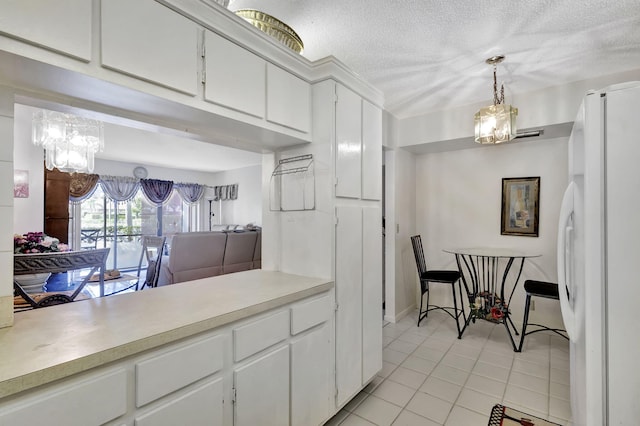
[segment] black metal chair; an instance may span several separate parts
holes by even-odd
[[[529,314],[532,296],[545,298],[559,300],[559,295],[558,284],[533,280],[526,280],[524,284],[524,288],[526,292],[526,298],[522,331],[519,346],[517,352],[521,352],[524,342],[525,336],[542,331],[551,331],[568,340],[569,339],[564,329],[551,328],[544,325],[533,323],[529,324]],[[533,326],[537,327],[535,330],[527,331],[528,326]]]
[[[441,310],[445,312],[455,320],[458,333],[458,338],[461,338],[461,329],[458,317],[463,316],[464,323],[466,323],[466,316],[462,296],[462,289],[460,281],[461,273],[457,270],[428,270],[426,264],[420,235],[416,235],[411,237],[421,289],[421,299],[418,320],[418,327],[421,321],[427,317],[429,311],[434,310]],[[454,307],[443,307],[429,304],[429,282],[446,284],[451,285]],[[458,287],[460,300],[460,309],[457,304],[455,283],[458,283]],[[425,293],[427,295],[426,308],[423,312],[423,301]]]

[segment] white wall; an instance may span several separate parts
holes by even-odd
[[[212,224],[236,224],[245,225],[252,223],[258,226],[262,226],[262,165],[254,166],[231,170],[212,174],[211,179],[208,184],[212,186],[238,184],[238,196],[237,200],[230,200],[221,202],[221,216],[220,213],[220,202],[212,202],[212,209],[215,214]],[[208,191],[211,196],[213,191]],[[207,207],[208,212],[208,202]]]
[[[0,86],[0,174],[2,178],[0,182],[0,328],[13,325],[13,261],[12,226],[14,214],[13,181],[14,117],[14,94],[12,89],[4,86]]]
[[[600,89],[613,84],[629,81],[640,80],[640,69],[570,83],[559,86],[555,86],[528,93],[516,94],[507,101],[519,109],[517,122],[519,129],[547,126],[562,123],[573,122],[581,102],[588,90]],[[443,110],[398,121],[398,146],[408,146],[432,143],[455,139],[472,137],[474,132],[473,121],[473,115],[481,106],[486,106],[487,102],[484,102],[447,110]]]
[[[13,155],[14,169],[29,171],[29,198],[14,198],[14,211],[13,230],[14,234],[43,231],[44,223],[44,157],[43,148],[34,146],[31,140],[31,115],[22,113],[24,106],[16,103],[15,108],[14,135],[14,150]]]
[[[395,322],[408,314],[413,314],[416,304],[416,283],[417,275],[410,237],[415,234],[416,224],[416,165],[415,156],[407,151],[399,149],[385,151],[385,200],[386,230],[385,247],[387,259],[393,259],[393,262],[386,262],[387,267],[385,271],[385,320]]]
[[[438,269],[457,269],[454,256],[443,252],[444,248],[467,247],[507,247],[530,253],[537,253],[543,256],[526,261],[519,287],[512,300],[513,321],[521,322],[525,295],[522,289],[522,283],[529,278],[555,282],[557,278],[556,271],[556,231],[560,205],[568,177],[567,138],[546,140],[521,142],[455,151],[420,155],[416,157],[416,230],[422,237],[429,268]],[[500,230],[502,178],[540,176],[540,212],[539,237],[502,236]],[[536,300],[536,311],[531,313],[532,319],[543,314],[545,323],[562,324],[558,301]],[[450,303],[451,295],[450,290],[444,286],[432,286],[432,300],[437,304]]]

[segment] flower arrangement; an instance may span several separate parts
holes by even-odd
[[[475,318],[484,319],[495,322],[500,322],[508,311],[508,305],[500,300],[495,294],[491,294],[487,292],[481,292],[474,302],[470,304],[472,320],[475,322]]]
[[[14,235],[14,253],[19,254],[37,253],[60,252],[69,251],[70,247],[66,244],[62,243],[56,238],[45,235],[43,232],[29,232],[23,235],[17,234]]]

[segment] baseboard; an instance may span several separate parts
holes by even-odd
[[[417,309],[415,305],[414,306],[410,306],[405,309],[396,315],[394,316],[384,314],[384,321],[395,323],[401,320],[408,315],[412,313]]]

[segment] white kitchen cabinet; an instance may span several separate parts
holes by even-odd
[[[338,222],[336,228],[335,276],[336,282],[336,302],[338,306],[336,317],[336,384],[338,393],[337,400],[338,406],[344,404],[362,388],[362,329],[363,325],[362,308],[362,209],[358,206],[337,206],[336,213]]]
[[[51,387],[44,391],[33,392],[27,397],[7,406],[0,407],[0,425],[23,426],[58,424],[68,426],[80,426],[101,425],[126,413],[127,409],[127,378],[126,369],[118,368],[111,371],[88,375],[82,378],[74,379],[67,383]]]
[[[381,200],[382,196],[382,180],[381,176],[382,164],[382,110],[378,107],[363,99],[362,104],[362,198],[370,200]]]
[[[207,101],[260,118],[265,118],[266,92],[266,61],[256,55],[219,35],[209,31],[205,31],[205,65],[206,77],[204,97]]]
[[[67,0],[62,2],[46,0],[3,0],[0,16],[0,26],[2,32],[64,54],[81,59],[87,62],[91,60],[91,46],[92,40],[91,27],[93,2],[82,0]]]
[[[219,335],[196,341],[187,345],[181,345],[166,353],[153,356],[135,364],[136,380],[136,406],[140,407],[215,373],[223,369],[225,342],[225,336]]]
[[[291,308],[291,333],[293,337],[290,343],[291,353],[291,426],[319,425],[332,415],[334,391],[333,390],[334,350],[332,335],[334,306],[332,295],[326,295],[306,302],[298,303]]]
[[[217,379],[196,387],[185,394],[172,398],[166,402],[161,404],[152,410],[139,415],[135,419],[135,426],[171,426],[180,425],[199,426],[222,425],[224,420],[223,415],[223,378],[217,378]]]
[[[331,342],[331,328],[332,322],[326,322],[308,333],[292,340],[291,345],[291,426],[298,426],[319,425],[329,417],[331,413],[333,392],[331,377],[333,373],[333,356]]]
[[[152,0],[109,0],[101,2],[101,62],[103,66],[191,95],[198,94],[198,24]]]
[[[362,249],[362,318],[363,345],[362,384],[366,385],[382,368],[382,285],[382,266],[381,262],[382,252],[382,217],[380,208],[368,206],[362,208],[362,226],[363,230]]]
[[[267,63],[267,121],[307,133],[311,132],[311,87],[307,82],[273,64]]]
[[[233,329],[234,343],[234,361],[238,362],[271,346],[285,340],[289,337],[289,310],[282,310]]]
[[[257,425],[270,426],[279,426],[289,424],[289,400],[290,396],[289,377],[289,344],[279,347],[240,367],[236,367],[233,374],[234,378],[235,399],[234,408],[234,426],[253,426]]]
[[[361,198],[362,142],[362,100],[356,93],[337,83],[336,90],[337,101],[335,105],[335,138],[336,148],[335,156],[336,184],[335,193],[336,197]]]
[[[380,208],[376,206],[355,206],[338,206],[336,210],[338,223],[336,229],[336,299],[338,306],[336,317],[336,366],[338,397],[337,402],[338,406],[345,403],[368,383],[382,369],[382,279],[381,260],[382,253]]]

